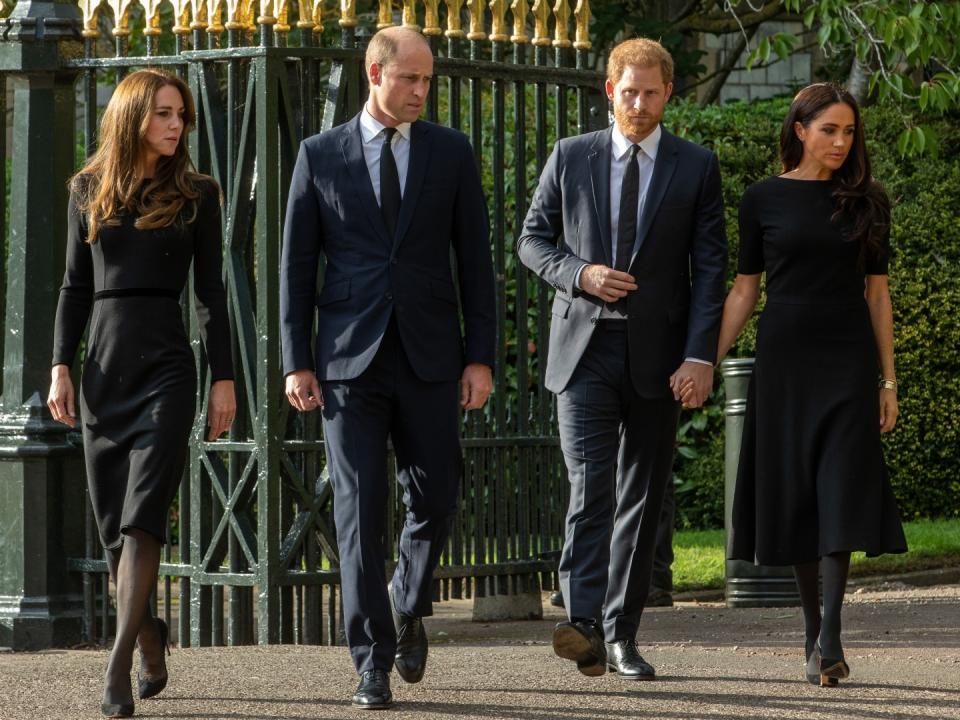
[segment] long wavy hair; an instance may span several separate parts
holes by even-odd
[[[803,155],[803,145],[795,130],[795,122],[806,128],[828,108],[837,103],[847,104],[854,113],[855,125],[853,144],[843,164],[833,175],[836,185],[833,195],[836,210],[831,220],[849,219],[853,223],[847,239],[859,243],[861,266],[868,257],[878,257],[883,251],[883,242],[890,225],[890,201],[884,188],[872,178],[871,168],[860,111],[855,98],[844,88],[833,83],[816,83],[801,90],[795,97],[784,120],[780,138],[780,157],[784,174],[798,168]]]
[[[166,227],[181,219],[188,224],[195,219],[202,182],[213,182],[211,178],[196,172],[187,150],[187,139],[195,121],[195,106],[188,86],[177,77],[156,69],[145,69],[130,74],[117,86],[105,110],[100,125],[98,149],[69,183],[77,201],[78,207],[86,216],[88,227],[87,242],[94,243],[101,226],[116,226],[124,214],[137,213],[135,227],[144,230]],[[180,93],[184,104],[183,131],[173,155],[158,158],[153,177],[144,182],[138,174],[145,151],[145,139],[154,111],[155,95],[164,86],[174,86]]]

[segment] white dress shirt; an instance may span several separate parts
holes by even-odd
[[[360,124],[364,157],[378,205],[381,203],[380,182],[380,157],[385,135],[384,131],[386,127],[370,114],[365,105],[360,115]],[[397,167],[402,199],[408,170],[411,144],[410,139],[411,123],[401,123],[396,127],[397,131],[394,135],[391,146]]]

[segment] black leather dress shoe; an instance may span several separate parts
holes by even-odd
[[[385,709],[392,706],[392,694],[390,689],[389,674],[385,671],[375,669],[362,673],[358,687],[352,698],[352,706],[363,709]]]
[[[402,615],[396,610],[391,591],[390,596],[393,619],[397,635],[397,645],[395,655],[395,666],[401,678],[408,683],[419,683],[424,676],[428,653],[428,640],[423,623],[421,618]]]
[[[606,660],[608,669],[616,673],[621,678],[632,680],[656,680],[654,668],[641,657],[633,640],[621,640],[613,643],[606,643]]]
[[[671,591],[658,588],[651,588],[645,602],[645,607],[673,607],[673,599]]]
[[[580,672],[589,676],[599,676],[606,673],[606,655],[602,638],[595,624],[587,621],[565,621],[557,624],[553,636],[553,647],[556,655],[562,658],[575,661]]]
[[[557,590],[552,592],[549,597],[549,603],[554,607],[561,608],[565,607],[563,595],[561,591]]]

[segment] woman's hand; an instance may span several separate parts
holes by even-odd
[[[69,367],[64,364],[53,365],[51,372],[51,383],[48,395],[47,405],[54,420],[67,425],[72,428],[76,427],[75,395],[74,388],[69,372]]]
[[[880,417],[880,433],[886,433],[894,429],[898,415],[898,405],[896,391],[895,389],[880,388],[879,393]]]
[[[236,411],[236,404],[233,380],[220,380],[212,383],[208,402],[207,423],[209,427],[208,441],[214,441],[224,432],[229,429],[234,419]]]

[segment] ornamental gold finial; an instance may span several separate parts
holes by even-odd
[[[284,34],[289,32],[291,28],[289,21],[289,0],[277,0],[277,22],[273,30],[278,33]]]
[[[379,10],[377,28],[379,30],[393,25],[393,21],[392,0],[379,0]]]
[[[190,26],[190,30],[203,30],[207,28],[208,24],[208,4],[207,0],[189,0],[191,11],[192,20]]]
[[[467,39],[473,41],[480,41],[486,39],[487,35],[484,29],[484,4],[482,0],[467,0],[466,4],[470,13],[470,30],[467,35]]]
[[[534,17],[535,23],[533,44],[536,46],[551,46],[548,26],[550,13],[549,0],[535,0],[532,10]]]
[[[225,0],[227,13],[227,21],[224,26],[228,30],[245,30],[248,26],[248,16],[252,14],[250,6],[253,0]],[[221,0],[210,0],[212,4],[220,4]]]
[[[275,25],[277,22],[277,4],[276,0],[259,0],[259,14],[256,19],[256,22],[261,25]]]
[[[575,40],[573,44],[574,48],[588,50],[593,46],[589,38],[589,29],[590,13],[589,0],[578,0],[574,13],[576,20],[576,31]]]
[[[341,17],[338,23],[340,27],[345,28],[356,27],[358,23],[356,8],[356,0],[340,0]]]
[[[322,24],[322,6],[323,0],[300,0],[298,5],[299,17],[297,23],[297,27],[301,29],[313,30]]]
[[[420,31],[420,27],[417,23],[416,9],[415,0],[403,0],[402,19],[402,26],[415,31]]]
[[[568,0],[557,0],[556,4],[553,9],[556,23],[555,28],[554,39],[552,45],[557,48],[563,48],[570,47],[572,43],[569,39],[569,31],[568,26],[571,13]]]
[[[507,4],[506,0],[490,0],[489,4],[492,19],[491,32],[489,39],[493,42],[506,42],[510,37],[506,34],[506,21],[505,17],[507,9]]]
[[[224,31],[225,27],[222,23],[222,18],[224,6],[224,0],[207,0],[208,12],[208,20],[207,33],[220,33]]]
[[[115,37],[122,37],[130,34],[129,21],[129,12],[132,0],[107,0],[107,4],[113,11],[115,24],[112,33]]]
[[[100,6],[103,0],[81,0],[80,5],[84,21],[84,28],[81,35],[86,38],[97,38],[100,34],[97,27],[99,11]]]
[[[140,0],[145,12],[145,27],[143,33],[146,36],[156,36],[161,34],[160,17],[160,5],[163,0]]]
[[[439,24],[439,11],[438,13],[439,0],[424,0],[424,6],[425,10],[423,34],[426,36],[438,36],[442,34],[442,29]]]
[[[513,34],[510,39],[514,44],[526,44],[529,38],[526,32],[526,17],[529,11],[529,4],[527,0],[513,0],[511,8],[513,19]]]
[[[461,25],[461,11],[465,0],[444,0],[447,7],[447,29],[444,34],[448,38],[461,38],[465,36]]]
[[[174,11],[174,25],[172,29],[175,34],[180,35],[186,34],[190,32],[190,10],[191,4],[190,0],[171,0]]]

